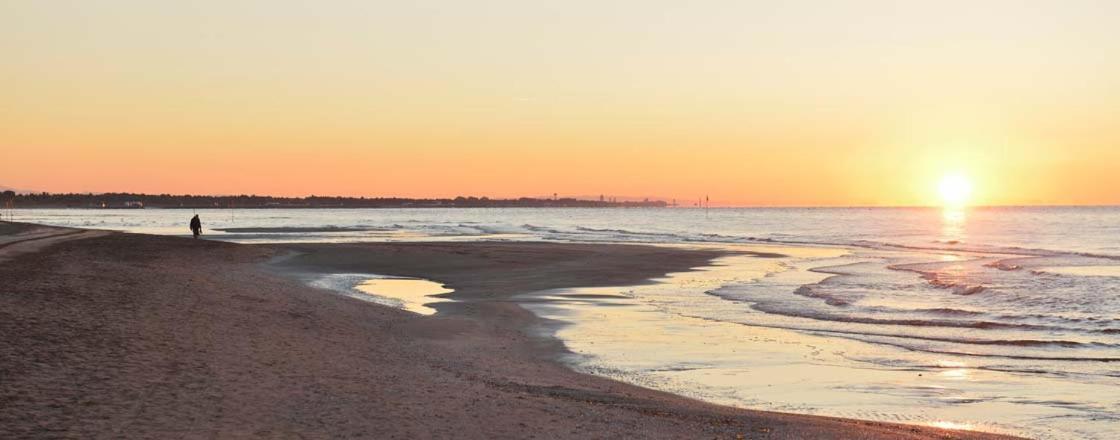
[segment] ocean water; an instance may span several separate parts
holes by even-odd
[[[1120,438],[1120,207],[1026,207],[947,210],[916,208],[586,209],[249,210],[199,210],[208,238],[248,243],[302,241],[523,240],[650,243],[673,246],[714,247],[782,254],[776,258],[727,257],[708,267],[664,277],[660,283],[638,286],[537,292],[522,298],[530,310],[564,324],[541,329],[562,339],[573,353],[565,359],[578,369],[721,403],[747,407],[1012,433],[1038,438]],[[188,236],[189,210],[16,210],[16,221]]]

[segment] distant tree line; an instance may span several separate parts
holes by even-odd
[[[171,208],[220,208],[224,209],[237,208],[254,209],[277,208],[434,208],[501,207],[667,207],[667,202],[655,200],[633,201],[589,200],[570,198],[536,198],[492,199],[485,197],[463,197],[436,199],[344,197],[309,196],[305,197],[277,197],[252,195],[218,196],[120,193],[86,194],[77,193],[55,194],[43,192],[39,193],[18,194],[12,191],[4,191],[0,196],[0,205],[12,208],[103,208],[108,209]]]

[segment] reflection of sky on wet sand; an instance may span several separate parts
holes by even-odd
[[[973,377],[970,376],[971,371],[966,363],[961,361],[947,360],[938,360],[937,366],[944,369],[939,373],[941,377],[951,380],[969,380]]]
[[[357,290],[373,295],[394,300],[399,302],[398,307],[415,313],[426,315],[437,313],[435,309],[427,306],[428,304],[449,300],[433,296],[452,292],[453,290],[445,288],[442,284],[428,280],[405,278],[374,278],[363,282],[354,287]]]
[[[1036,420],[1065,417],[1071,410],[1050,403],[1081,394],[1107,392],[1087,384],[1003,371],[974,364],[965,356],[910,352],[901,348],[872,344],[824,333],[742,325],[754,316],[749,308],[735,309],[742,319],[737,323],[708,319],[701,312],[689,317],[678,312],[730,307],[732,303],[704,293],[730,280],[749,283],[790,269],[790,259],[734,257],[717,260],[720,265],[686,273],[671,274],[659,284],[618,288],[560,289],[526,296],[526,306],[541,316],[567,322],[553,330],[574,354],[567,360],[580,370],[718,403],[744,407],[928,425],[952,429],[971,429],[1048,438],[1046,427],[1034,426],[1027,432],[1022,427]],[[794,251],[803,258],[816,252],[817,258],[835,257],[844,253],[828,248],[809,250],[805,248]],[[688,309],[674,308],[677,301],[688,301]],[[890,366],[895,358],[908,360],[905,365]],[[780,252],[769,247],[756,250]]]
[[[385,276],[376,274],[360,273],[341,273],[337,274],[321,274],[308,279],[308,284],[314,287],[328,289],[353,298],[377,303],[410,311],[418,314],[429,315],[436,313],[436,310],[426,305],[449,300],[436,295],[450,293],[454,290],[445,287],[440,283],[422,279]]]
[[[962,430],[971,430],[975,429],[974,425],[965,423],[958,423],[947,421],[937,421],[928,423],[929,426],[945,429]]]

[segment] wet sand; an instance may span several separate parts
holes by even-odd
[[[489,438],[904,438],[1002,438],[997,436],[924,427],[743,410],[713,405],[571,371],[555,361],[563,349],[558,342],[529,334],[526,327],[538,319],[506,298],[526,292],[567,287],[635,284],[665,273],[702,265],[720,253],[640,246],[531,243],[442,243],[255,246],[149,235],[61,231],[0,245],[0,342],[0,438],[206,437]],[[305,286],[300,277],[351,271],[434,279],[455,290],[451,301],[434,304],[440,314],[422,316]],[[2,226],[0,234],[27,234],[17,226]]]

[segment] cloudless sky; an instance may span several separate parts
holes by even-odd
[[[1106,1],[552,1],[33,1],[0,1],[0,185],[33,190],[299,195],[488,196],[586,195],[651,196],[691,200],[708,193],[720,205],[904,205],[937,203],[937,182],[946,174],[963,174],[973,182],[976,204],[1118,204],[1120,196],[1120,2]]]

